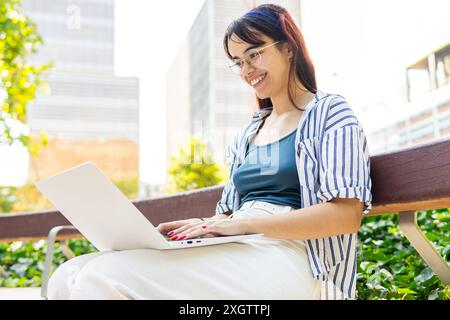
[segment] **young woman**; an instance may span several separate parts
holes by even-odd
[[[356,237],[363,213],[371,211],[370,159],[365,134],[354,113],[342,96],[317,90],[313,66],[300,31],[287,11],[280,6],[267,4],[256,7],[229,25],[224,38],[224,49],[230,61],[229,68],[255,90],[259,105],[251,120],[235,137],[228,150],[230,165],[230,176],[213,217],[192,219],[163,223],[158,226],[159,231],[177,240],[199,237],[261,233],[266,236],[240,242],[177,250],[160,251],[151,249],[93,253],[71,259],[57,269],[49,281],[49,299],[267,299],[354,299],[356,295]]]

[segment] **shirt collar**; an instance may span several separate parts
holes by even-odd
[[[252,116],[252,122],[256,122],[261,120],[267,116],[272,112],[273,108],[274,107],[265,107],[267,108],[260,109],[254,112]]]

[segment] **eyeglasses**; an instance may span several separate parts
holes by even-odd
[[[247,52],[244,56],[244,58],[237,61],[238,62],[232,61],[230,61],[228,65],[232,72],[236,74],[240,74],[244,65],[244,60],[250,66],[256,67],[261,61],[261,55],[263,51],[264,50],[280,42],[281,41],[277,41],[277,42],[272,43],[260,48],[256,49],[252,49]]]

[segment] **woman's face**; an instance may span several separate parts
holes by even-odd
[[[288,50],[285,42],[281,51],[274,45],[260,51],[260,58],[258,63],[250,65],[242,60],[242,68],[240,74],[241,79],[253,88],[258,98],[263,99],[273,97],[287,90],[291,54]],[[232,60],[236,62],[245,57],[250,61],[248,53],[255,50],[246,50],[255,46],[243,41],[234,34],[228,42],[229,52],[234,59]],[[262,48],[275,42],[276,41],[264,35],[260,38],[266,43],[253,49]]]

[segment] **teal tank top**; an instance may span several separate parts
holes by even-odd
[[[255,200],[267,202],[280,205],[286,205],[296,209],[301,208],[300,193],[300,187],[296,165],[295,152],[295,137],[296,129],[288,135],[276,141],[269,144],[258,146],[252,142],[249,145],[244,161],[235,172],[232,178],[236,189],[241,199],[241,203],[240,208],[244,202]]]

